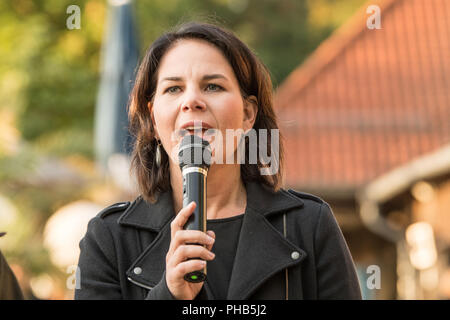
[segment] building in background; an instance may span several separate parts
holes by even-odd
[[[409,299],[450,298],[449,266],[450,202],[450,5],[447,0],[383,0],[368,3],[328,39],[276,89],[275,104],[286,149],[286,185],[300,190],[320,195],[331,205],[344,233],[357,266],[364,297],[368,299]],[[372,13],[366,11],[370,4],[380,8],[380,29],[369,29],[367,22]],[[368,286],[372,275],[367,268],[374,265],[381,270],[381,285],[379,289]]]

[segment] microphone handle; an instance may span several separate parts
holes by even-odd
[[[196,203],[196,208],[188,220],[184,227],[185,230],[198,230],[206,233],[206,221],[207,217],[206,210],[206,182],[207,172],[204,168],[192,166],[192,167],[183,168],[182,172],[183,178],[183,207],[187,206],[190,202],[195,201]],[[183,277],[186,281],[195,283],[205,281],[207,272],[206,265],[200,270],[188,273]],[[199,258],[191,258],[188,260],[195,259],[201,259]],[[200,244],[192,243],[198,245]]]

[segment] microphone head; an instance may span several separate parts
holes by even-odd
[[[209,142],[196,135],[185,135],[180,143],[178,155],[180,168],[182,169],[187,166],[194,167],[201,167],[205,169],[208,169],[211,163],[212,154],[211,149]]]

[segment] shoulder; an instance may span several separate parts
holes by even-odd
[[[300,192],[296,190],[292,189],[288,189],[287,192],[303,200],[310,200],[319,204],[321,204],[325,203],[325,201],[319,197],[309,193],[304,192]]]
[[[116,222],[119,216],[122,214],[131,206],[132,202],[128,201],[119,202],[112,204],[108,206],[103,209],[90,220],[88,224],[88,232],[99,232],[99,229],[103,230],[107,229],[111,230],[116,228]]]
[[[119,233],[118,230],[117,217],[126,211],[130,206],[132,202],[127,201],[123,202],[118,202],[108,206],[103,209],[97,214],[92,218],[88,221],[87,228],[83,241],[87,243],[94,242],[105,244],[108,243],[112,243],[112,238],[116,237]]]
[[[317,223],[321,216],[328,216],[332,217],[333,213],[330,205],[323,199],[319,196],[304,192],[302,192],[292,189],[288,189],[287,191],[290,195],[299,199],[303,202],[304,206],[298,211],[301,217],[308,220],[313,224],[317,224]]]
[[[324,210],[331,210],[331,208],[329,204],[324,200],[318,196],[309,193],[297,191],[298,190],[289,189],[287,192],[291,195],[292,195],[302,200],[305,205],[305,208],[310,209],[315,208],[313,209],[318,209],[319,211]]]
[[[124,202],[118,202],[111,205],[105,208],[98,213],[96,217],[102,219],[104,219],[109,216],[115,213],[115,214],[119,214],[124,212],[131,205],[131,201],[126,201]]]
[[[303,210],[300,210],[296,216],[302,222],[300,225],[306,228],[312,228],[318,237],[326,237],[333,234],[338,234],[339,238],[341,235],[341,231],[331,206],[324,200],[318,196],[309,193],[297,191],[289,188],[288,192],[302,200],[304,204]]]

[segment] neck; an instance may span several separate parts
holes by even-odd
[[[244,213],[246,205],[246,191],[240,175],[240,164],[223,164],[221,165],[213,164],[208,171],[207,180],[207,219],[216,219],[225,218]],[[176,214],[183,208],[182,184],[182,176],[181,171],[178,166],[174,166],[170,164],[171,185],[173,194],[174,208]]]

